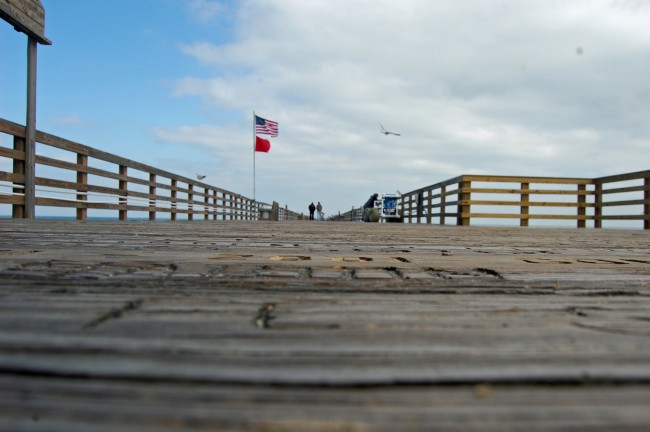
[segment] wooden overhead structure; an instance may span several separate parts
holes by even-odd
[[[8,22],[18,31],[28,35],[28,64],[26,124],[26,138],[22,144],[25,152],[25,181],[24,185],[25,203],[22,215],[14,215],[14,217],[34,218],[35,214],[35,142],[36,120],[36,92],[37,44],[52,45],[51,41],[45,37],[45,10],[40,0],[0,0],[0,18]]]

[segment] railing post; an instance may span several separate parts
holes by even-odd
[[[471,217],[470,218],[471,207],[470,203],[471,197],[471,192],[468,191],[471,187],[471,181],[466,181],[462,179],[459,183],[458,211],[457,221],[457,225],[462,226],[469,226]]]
[[[434,189],[433,188],[428,190],[427,206],[427,210],[426,223],[431,225],[432,221],[432,214],[433,208],[432,210],[433,193]]]
[[[204,195],[204,219],[205,221],[209,220],[209,200],[210,190],[206,188],[203,189]]]
[[[26,218],[25,205],[25,191],[26,185],[25,178],[26,174],[25,169],[25,160],[23,156],[23,160],[13,159],[13,173],[17,175],[21,175],[23,178],[22,188],[13,188],[13,193],[17,195],[19,194],[23,196],[22,204],[12,204],[12,218]],[[15,136],[14,137],[14,150],[23,152],[25,155],[25,139]]]
[[[192,221],[193,219],[194,208],[193,203],[193,186],[192,184],[188,184],[188,221]]]
[[[418,191],[416,206],[417,221],[416,223],[420,224],[421,222],[422,215],[423,211],[423,204],[424,198],[423,193],[421,190],[419,193]]]
[[[577,226],[579,228],[586,228],[586,222],[585,218],[586,214],[586,185],[580,184],[578,186],[577,205],[578,203],[577,214],[578,215]]]
[[[155,221],[156,217],[156,175],[150,172],[149,179],[149,221]]]
[[[245,198],[240,196],[239,199],[240,216],[240,220],[247,220],[247,203],[245,199]]]
[[[119,168],[119,202],[120,200],[119,219],[121,221],[126,221],[127,217],[128,193],[128,182],[127,178],[128,170],[126,166],[120,165]]]
[[[407,204],[408,202],[408,212],[407,210],[408,218],[408,223],[413,223],[412,220],[413,199],[413,194],[409,194]]]
[[[213,220],[216,221],[218,216],[217,212],[218,208],[217,191],[215,190],[211,190],[212,200],[212,205],[211,209],[212,209]]]
[[[643,221],[643,229],[650,230],[650,176],[644,177],[643,181],[643,185],[645,189],[643,192],[643,200],[646,202],[643,205],[643,217],[645,218]]]
[[[77,154],[77,161],[78,169],[76,175],[77,184],[79,188],[77,191],[82,193],[78,193],[76,197],[79,205],[76,210],[76,220],[87,220],[87,211],[88,191],[87,185],[88,183],[88,174],[87,170],[88,166],[88,156],[83,154]]]
[[[602,228],[602,215],[603,193],[603,183],[597,183],[595,189],[595,196],[594,219],[594,228]]]
[[[222,221],[226,220],[226,214],[225,216],[226,206],[226,192],[222,192],[221,195],[221,204],[220,208],[221,218]]]
[[[446,186],[442,185],[440,192],[440,219],[439,224],[441,225],[445,225],[446,211]]]
[[[171,221],[176,221],[177,219],[177,180],[173,179],[171,181]]]
[[[529,183],[520,183],[521,190],[521,194],[520,199],[521,203],[520,212],[520,227],[529,227],[529,217],[528,219],[529,211],[529,187],[530,187]]]

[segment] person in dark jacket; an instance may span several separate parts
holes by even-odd
[[[314,213],[316,209],[316,208],[313,202],[311,202],[311,203],[308,208],[309,208],[310,215],[309,220],[314,220]]]
[[[368,208],[374,208],[374,204],[376,199],[378,198],[378,194],[377,193],[373,193],[375,194],[371,195],[367,202],[364,204],[363,208],[364,210]]]
[[[362,220],[364,222],[377,222],[379,219],[379,214],[377,210],[375,210],[375,201],[378,197],[377,193],[371,195],[363,207]]]

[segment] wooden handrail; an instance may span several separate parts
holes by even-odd
[[[46,146],[70,152],[76,156],[76,163],[37,154],[34,161],[38,165],[72,173],[75,180],[40,176],[34,179],[37,190],[34,201],[36,206],[76,208],[76,218],[82,220],[88,219],[88,209],[100,209],[116,211],[120,220],[127,220],[129,211],[144,212],[152,222],[159,213],[169,214],[170,220],[176,220],[178,214],[185,214],[190,222],[196,216],[202,216],[206,220],[257,220],[261,208],[271,205],[253,200],[242,195],[148,165],[36,130],[36,142]],[[0,118],[0,132],[14,137],[14,149],[0,147],[0,157],[13,159],[13,172],[0,171],[0,181],[11,183],[11,193],[0,193],[0,204],[11,204],[12,216],[22,218],[25,214],[25,195],[24,191],[25,175],[25,127]],[[115,166],[115,171],[94,166],[95,160]],[[285,209],[281,212],[284,218],[300,218],[298,214]]]
[[[402,194],[398,209],[406,223],[446,224],[450,218],[458,225],[467,226],[475,219],[516,219],[522,227],[529,226],[529,220],[574,220],[579,228],[584,228],[587,221],[593,221],[594,228],[601,228],[604,220],[642,220],[644,229],[650,229],[650,170],[590,179],[586,178],[486,175],[462,175]],[[239,194],[36,130],[36,143],[70,152],[76,156],[76,163],[36,154],[35,164],[74,173],[75,181],[41,176],[34,179],[37,191],[34,201],[37,206],[76,208],[76,219],[87,219],[89,209],[115,210],[121,220],[128,220],[128,212],[137,211],[147,213],[149,220],[155,220],[158,213],[166,213],[174,221],[179,214],[186,214],[188,221],[202,215],[204,220],[257,220],[262,209],[272,208],[276,219],[305,219],[303,214],[253,200]],[[14,218],[25,218],[25,127],[0,118],[0,132],[13,136],[14,148],[0,147],[0,156],[13,160],[13,172],[0,171],[0,181],[10,183],[11,193],[0,193],[0,204],[11,204]],[[354,209],[330,219],[352,221],[361,220],[361,208]],[[116,166],[114,171],[93,166],[95,160]],[[548,214],[533,211],[541,208],[554,211]],[[574,213],[562,213],[558,209],[575,209]],[[476,207],[488,207],[490,211],[476,211]],[[611,209],[621,210],[624,214],[612,214]],[[518,207],[518,214],[506,210]],[[620,182],[637,182],[632,186]],[[640,207],[641,211],[631,210]]]
[[[575,220],[578,228],[586,228],[586,221],[593,221],[594,228],[602,228],[602,220],[643,220],[643,229],[650,229],[650,170],[591,179],[585,178],[476,175],[464,175],[423,188],[413,190],[402,195],[401,206],[405,223],[432,223],[436,217],[440,224],[445,224],[446,217],[456,217],[456,225],[470,225],[471,220],[480,219],[517,219],[522,227],[529,226],[529,220]],[[642,212],[635,213],[603,215],[603,209],[619,209],[642,206]],[[534,213],[530,210],[539,208],[552,209],[575,208],[576,212],[572,214],[554,212],[549,214]],[[629,198],[605,200],[605,197],[616,194],[636,194]],[[631,181],[643,182],[634,186],[608,187],[616,183]],[[480,212],[472,209],[478,206],[486,206],[491,208],[491,212]],[[509,207],[519,207],[519,213],[497,211]],[[460,185],[450,193],[443,188],[453,184]],[[457,212],[451,213],[443,210],[454,205]],[[497,184],[516,183],[517,187],[504,187]],[[457,195],[457,201],[450,201],[445,198],[451,195]],[[557,198],[576,197],[573,201],[562,201]],[[575,189],[564,189],[553,186],[575,186]],[[476,198],[477,194],[500,198]],[[490,187],[483,186],[477,187],[475,183],[489,183]],[[552,186],[548,190],[537,185]],[[516,199],[507,199],[502,196],[512,196]],[[542,200],[532,198],[543,196]]]
[[[463,175],[402,194],[398,209],[406,223],[447,224],[451,218],[456,225],[468,226],[475,219],[518,219],[520,227],[528,227],[531,220],[575,221],[578,228],[585,228],[588,220],[596,228],[602,228],[602,221],[627,221],[642,220],[644,229],[650,229],[650,170],[591,179],[583,178],[514,176],[482,175]],[[361,209],[354,209],[329,219],[343,221],[360,220]],[[613,209],[628,211],[624,214],[603,214]],[[639,184],[622,186],[615,183],[635,181]],[[491,211],[477,211],[476,207],[487,207]],[[617,194],[626,194],[626,199],[616,198]],[[546,213],[534,212],[544,208]],[[518,208],[518,213],[512,212],[512,208]],[[642,211],[629,210],[641,207]],[[561,212],[562,208],[573,212]],[[503,183],[515,185],[505,187]]]

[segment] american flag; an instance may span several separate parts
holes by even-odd
[[[274,121],[268,120],[255,115],[255,132],[261,134],[265,134],[269,135],[273,137],[278,137],[278,123]]]

